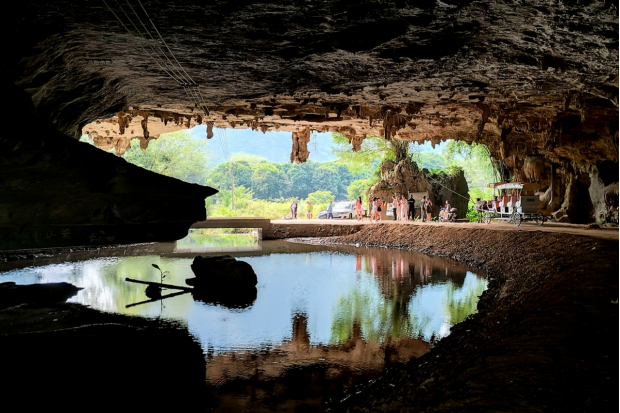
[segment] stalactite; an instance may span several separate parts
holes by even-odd
[[[292,132],[292,150],[290,159],[292,163],[301,163],[306,162],[309,156],[309,152],[307,146],[310,139],[311,132],[309,127],[304,127],[296,132]]]

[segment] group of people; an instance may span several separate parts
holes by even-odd
[[[290,207],[291,213],[291,218],[293,219],[297,219],[297,215],[298,205],[297,201],[293,201]],[[306,210],[307,210],[306,214],[308,219],[312,219],[313,213],[313,206],[311,201],[307,201],[307,205]]]
[[[408,200],[405,195],[398,196],[396,195],[392,197],[392,201],[391,206],[394,220],[407,221],[410,217],[413,221],[415,218],[415,201],[412,194]]]
[[[407,200],[406,195],[393,195],[391,204],[386,204],[383,200],[377,197],[373,197],[369,201],[371,211],[370,218],[371,222],[381,222],[381,211],[385,208],[391,208],[394,220],[404,221],[415,220],[416,216],[416,211],[415,200],[411,194]],[[433,204],[431,200],[425,196],[420,201],[420,218],[422,222],[430,221],[431,209]],[[361,197],[356,202],[356,208],[359,204],[358,220],[361,220]]]
[[[416,216],[415,211],[415,200],[411,194],[407,200],[406,195],[393,195],[391,204],[386,204],[380,197],[369,198],[370,216],[370,222],[380,222],[382,219],[381,212],[387,208],[391,208],[393,214],[394,220],[404,221],[415,220]],[[431,220],[431,211],[433,203],[430,199],[425,196],[420,201],[420,221],[425,222]],[[362,197],[358,197],[355,202],[356,219],[360,222],[363,218]],[[290,207],[291,211],[291,217],[297,220],[297,201],[293,201]],[[307,200],[307,218],[312,220],[313,214],[313,206],[311,202]],[[327,209],[327,219],[333,219],[333,202],[329,202]],[[450,207],[449,202],[446,200],[446,208],[439,213],[449,213]]]

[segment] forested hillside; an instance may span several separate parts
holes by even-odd
[[[373,175],[376,165],[371,165],[367,170],[356,173],[351,173],[348,167],[336,161],[324,162],[314,162],[310,161],[302,164],[280,163],[269,162],[263,159],[247,158],[239,156],[232,164],[227,162],[219,165],[207,176],[206,184],[220,190],[230,190],[232,183],[231,176],[234,176],[234,183],[236,187],[243,186],[251,191],[254,198],[259,199],[298,198],[303,199],[307,198],[309,193],[320,191],[329,191],[338,199],[348,199],[348,189],[353,181],[367,179]]]

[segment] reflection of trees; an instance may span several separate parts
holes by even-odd
[[[448,283],[446,287],[446,295],[444,303],[445,303],[446,311],[450,318],[450,323],[454,325],[464,320],[469,315],[477,312],[477,305],[479,297],[482,294],[486,287],[486,280],[476,277],[474,281],[474,286],[466,292],[465,296],[460,298],[457,297],[459,287],[453,283]]]
[[[399,300],[386,298],[381,295],[364,291],[357,283],[356,288],[346,297],[342,297],[336,305],[336,311],[337,317],[332,323],[330,344],[334,344],[346,342],[350,338],[354,325],[359,325],[366,341],[382,341],[386,337],[409,337],[414,329],[407,314],[402,312],[407,307],[400,305]]]
[[[197,234],[192,234],[177,242],[177,247],[182,248],[187,248],[198,247],[202,248],[209,247],[238,247],[253,246],[257,244],[257,238],[251,235],[235,234],[229,234],[215,235],[209,234],[205,235]]]
[[[370,284],[361,282],[356,283],[354,289],[345,297],[339,298],[334,312],[335,318],[332,323],[331,343],[342,343],[350,337],[354,325],[359,325],[366,340],[379,340],[403,337],[417,337],[426,336],[432,325],[433,315],[419,311],[410,315],[410,307],[413,297],[421,286],[431,284],[444,286],[445,295],[442,300],[450,324],[461,322],[466,316],[475,312],[478,298],[486,287],[486,280],[474,276],[474,286],[466,284],[467,267],[453,263],[453,261],[423,255],[390,250],[373,250],[370,255],[357,256],[355,263],[358,279],[364,274],[373,276],[373,280]]]

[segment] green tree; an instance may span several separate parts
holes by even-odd
[[[243,186],[235,186],[235,208],[243,209],[247,207],[249,202],[252,197],[252,192],[248,189]],[[232,192],[229,188],[229,190],[221,190],[219,194],[218,204],[226,208],[232,208]]]
[[[355,180],[348,186],[347,191],[347,196],[349,200],[353,200],[361,197],[363,201],[366,199],[366,195],[368,190],[372,184],[373,180],[371,179],[362,179],[360,180]]]
[[[253,184],[252,189],[257,198],[264,199],[271,199],[283,197],[290,184],[286,175],[276,167],[276,164],[270,163],[258,163],[253,166],[252,180]]]
[[[192,140],[187,130],[179,131],[160,135],[158,139],[151,140],[146,150],[141,150],[138,139],[132,140],[130,147],[123,156],[125,160],[151,171],[192,183],[203,183],[208,173],[207,163],[212,155],[211,151],[201,148],[199,142]]]
[[[442,154],[429,152],[418,153],[414,160],[420,168],[433,169],[437,169],[441,170],[449,167],[451,163],[447,160],[445,158]]]
[[[487,184],[499,180],[491,158],[489,150],[486,145],[474,143],[468,144],[464,141],[448,140],[443,147],[442,154],[451,166],[456,166],[462,168],[470,190],[470,195],[471,199],[488,197],[492,195],[492,190],[486,188]]]
[[[353,153],[349,139],[338,133],[332,133],[332,137],[335,145],[332,149],[332,154],[336,156],[337,160],[342,164],[347,166],[350,172],[355,175],[367,173],[370,168],[373,173],[375,168],[381,161],[387,157],[390,150],[390,146],[389,142],[382,138],[377,136],[367,136],[364,140],[359,151]],[[370,165],[375,165],[374,169]]]
[[[211,186],[220,190],[230,190],[232,182],[231,177],[231,165],[228,161],[220,164],[210,172],[205,182],[209,186]],[[252,179],[253,165],[246,161],[238,161],[233,163],[233,173],[235,186],[243,186],[252,189]]]
[[[328,191],[319,191],[321,190],[308,194],[308,200],[312,202],[312,204],[317,205],[326,204],[330,202],[335,200],[335,197],[332,192]]]
[[[290,192],[286,195],[301,198],[306,198],[310,192],[314,189],[312,185],[312,179],[318,163],[312,162],[306,162],[308,163],[296,164],[290,164],[287,173],[290,184]]]

